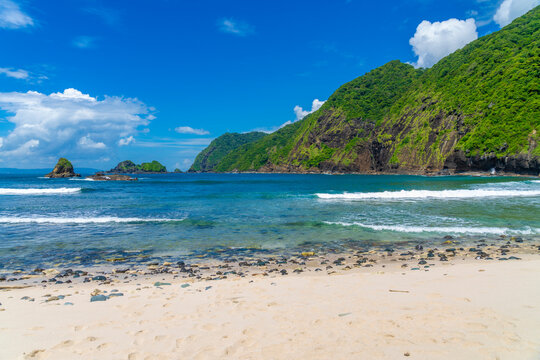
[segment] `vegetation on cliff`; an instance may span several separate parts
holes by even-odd
[[[114,168],[106,173],[131,173],[135,174],[140,173],[167,173],[166,167],[162,165],[162,164],[155,160],[150,163],[143,163],[138,165],[133,162],[129,160],[126,160],[121,162]]]
[[[474,41],[440,61],[430,69],[415,69],[410,65],[392,61],[340,87],[319,110],[299,121],[253,142],[237,147],[216,163],[212,163],[201,171],[267,171],[410,172],[430,172],[444,169],[473,170],[494,167],[510,171],[537,173],[540,168],[538,141],[540,134],[540,8],[537,7],[501,30]]]
[[[250,132],[241,134],[237,133],[226,133],[215,139],[211,142],[209,146],[199,153],[189,171],[192,172],[201,172],[210,171],[229,153],[246,144],[251,143],[264,137],[266,134],[262,132]]]
[[[74,168],[71,162],[65,158],[60,158],[54,168],[53,171],[46,175],[45,176],[45,177],[52,178],[57,178],[76,177],[80,177],[80,174],[76,174],[74,171]]]

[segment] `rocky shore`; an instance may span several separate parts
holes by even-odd
[[[94,260],[95,266],[89,266],[58,268],[39,268],[0,272],[0,290],[23,286],[49,286],[78,283],[108,284],[119,281],[135,281],[140,277],[169,276],[173,279],[188,279],[192,281],[208,281],[255,276],[283,276],[316,273],[329,275],[353,271],[363,271],[367,268],[398,268],[404,271],[427,271],[447,263],[515,261],[537,256],[540,260],[540,242],[525,240],[520,237],[502,237],[490,240],[480,239],[473,243],[462,244],[459,240],[449,236],[441,240],[440,246],[408,245],[368,247],[363,248],[354,244],[347,246],[347,250],[332,248],[314,247],[310,250],[287,253],[277,253],[255,249],[209,249],[182,258],[150,256],[142,253],[120,253],[100,261]]]
[[[49,358],[206,359],[214,358],[253,359],[399,358],[440,359],[472,358],[477,359],[533,359],[540,347],[539,311],[540,289],[536,276],[540,268],[540,246],[517,238],[482,241],[462,247],[451,239],[442,240],[440,246],[427,248],[420,245],[406,249],[360,249],[346,253],[320,253],[308,251],[289,256],[238,256],[219,261],[202,258],[175,262],[159,261],[128,267],[126,259],[111,258],[108,266],[97,266],[83,269],[69,268],[35,269],[29,272],[17,271],[5,275],[0,287],[0,358],[45,359]]]

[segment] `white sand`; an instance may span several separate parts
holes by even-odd
[[[180,288],[181,280],[173,280],[171,286],[153,287],[153,281],[162,279],[140,279],[128,284],[119,283],[98,287],[103,290],[119,289],[125,296],[112,298],[104,302],[89,302],[91,292],[96,284],[60,285],[45,288],[37,287],[0,292],[0,338],[0,359],[288,359],[540,359],[540,260],[500,261],[439,265],[427,272],[395,269],[380,273],[380,269],[369,272],[364,269],[339,275],[318,275],[314,273],[297,276],[257,277],[193,283],[190,287]],[[60,301],[44,302],[44,294],[61,295],[73,294]],[[24,296],[35,297],[35,303],[19,299]],[[388,290],[402,290],[410,292],[392,292]],[[62,305],[67,301],[75,305]]]

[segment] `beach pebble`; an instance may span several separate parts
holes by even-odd
[[[91,296],[90,302],[104,301],[108,300],[108,297],[100,294],[101,295],[97,295]]]
[[[73,306],[74,304],[71,302],[65,302],[64,305],[69,305]]]
[[[283,269],[280,271],[281,275],[288,275],[288,274],[287,270]]]
[[[108,279],[104,276],[98,275],[100,276],[95,276],[91,279],[94,281],[105,281]]]
[[[184,283],[186,284],[183,284],[179,287],[183,288],[186,288],[190,286],[190,284]]]
[[[113,292],[115,293],[111,293],[109,296],[109,298],[112,297],[119,297],[124,296],[124,294],[120,292]]]
[[[155,281],[154,286],[158,287],[160,286],[171,285],[171,283],[163,282],[156,282]]]

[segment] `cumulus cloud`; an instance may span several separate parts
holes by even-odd
[[[414,35],[409,42],[418,58],[417,62],[413,64],[416,68],[423,67],[430,67],[436,63],[442,58],[461,48],[470,42],[478,38],[477,27],[474,19],[460,20],[454,18],[440,22],[431,22],[424,20],[418,26]]]
[[[239,36],[246,36],[251,34],[254,32],[254,28],[250,25],[244,22],[235,20],[230,18],[225,18],[218,21],[218,26],[219,30],[225,33],[233,34]]]
[[[535,7],[540,5],[540,0],[504,0],[499,7],[494,15],[493,19],[501,28],[509,24],[516,18],[524,14]]]
[[[321,101],[318,99],[314,99],[312,103],[312,107],[311,110],[305,110],[301,107],[297,105],[294,108],[294,112],[296,116],[296,121],[303,119],[306,116],[318,110],[325,102],[326,101]]]
[[[34,22],[32,18],[23,12],[20,8],[18,4],[11,0],[0,0],[0,28],[15,29],[33,26]]]
[[[137,99],[105,96],[102,100],[71,88],[63,91],[47,95],[35,91],[0,93],[0,109],[9,115],[5,119],[14,127],[0,141],[0,161],[15,164],[22,160],[38,164],[41,160],[62,155],[79,158],[94,157],[97,153],[107,151],[113,146],[133,142],[132,135],[137,132],[137,128],[148,124],[148,107]]]
[[[181,127],[176,127],[175,130],[177,133],[184,134],[204,135],[206,135],[210,134],[210,132],[206,130],[202,129],[197,129],[187,126],[179,126]]]
[[[293,110],[296,116],[295,120],[290,120],[285,122],[279,126],[271,128],[256,128],[250,131],[257,131],[267,133],[272,133],[286,126],[304,118],[305,117],[321,108],[321,106],[327,101],[325,100],[322,101],[318,99],[313,99],[311,110],[304,110],[300,105],[296,105]]]
[[[130,144],[135,142],[135,140],[133,136],[130,136],[126,138],[122,138],[118,141],[118,145],[121,146],[126,146]]]

